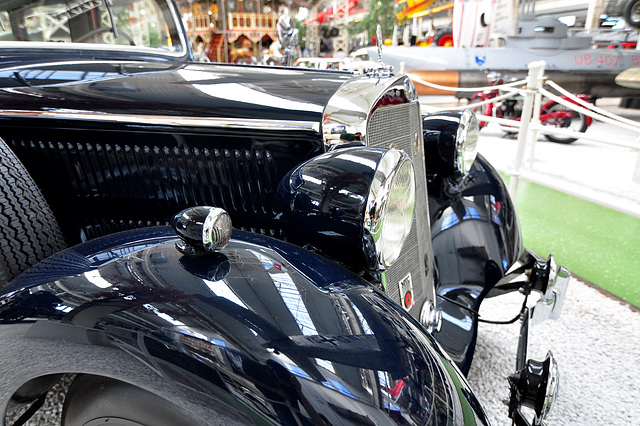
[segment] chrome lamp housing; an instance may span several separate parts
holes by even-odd
[[[416,188],[413,164],[405,151],[358,146],[339,148],[319,156],[297,167],[282,180],[279,189],[279,201],[293,229],[291,233],[326,255],[348,266],[373,272],[383,271],[397,260],[406,237],[411,229],[415,204]]]
[[[202,255],[210,253],[217,253],[224,249],[230,240],[232,232],[232,223],[230,215],[222,208],[203,206],[198,206],[186,209],[180,212],[173,217],[171,221],[171,225],[175,233],[181,239],[176,243],[176,247],[182,252],[189,255]]]
[[[559,371],[557,363],[552,353],[549,351],[544,361],[527,360],[524,366],[509,378],[511,393],[509,404],[509,415],[513,420],[515,425],[544,425],[557,400],[559,389]],[[531,415],[527,416],[527,410],[532,411]]]
[[[429,174],[455,178],[465,175],[469,170],[476,157],[479,128],[476,116],[470,111],[447,111],[423,115],[423,135],[425,146],[427,170]]]
[[[564,266],[558,264],[552,254],[546,262],[538,262],[533,269],[532,280],[534,283],[534,289],[541,292],[542,296],[532,309],[531,316],[531,325],[539,324],[549,319],[558,319],[561,313],[570,277],[570,271]],[[536,287],[537,283],[542,283]]]

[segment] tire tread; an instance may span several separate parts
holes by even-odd
[[[16,276],[31,266],[51,255],[65,248],[63,235],[42,193],[16,155],[1,138],[0,141],[0,236],[0,289]]]

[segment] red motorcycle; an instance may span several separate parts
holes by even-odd
[[[569,108],[554,101],[547,101],[541,106],[540,117],[540,122],[545,126],[568,129],[579,132],[584,132],[592,124],[592,118]],[[524,96],[515,93],[513,97],[485,104],[474,108],[473,111],[488,116],[516,120],[520,120],[524,101]],[[504,83],[504,78],[497,74],[489,74],[489,85],[497,88],[475,93],[470,100],[471,104],[493,99],[504,93],[496,87]],[[552,134],[544,134],[546,139],[553,142],[569,144],[577,140],[577,138]],[[515,127],[499,125],[505,132],[511,134],[516,134],[519,130]],[[580,94],[575,96],[584,101],[590,101],[591,96]],[[487,125],[487,121],[479,121],[480,129]],[[561,96],[562,99],[575,103],[566,96]]]

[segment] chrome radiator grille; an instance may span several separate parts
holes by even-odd
[[[387,293],[392,299],[402,305],[399,287],[399,283],[410,274],[413,285],[413,293],[414,305],[410,311],[414,316],[418,318],[422,303],[426,298],[433,299],[433,280],[429,268],[432,263],[432,255],[430,235],[424,152],[422,137],[419,103],[414,102],[409,104],[387,106],[376,109],[367,123],[367,137],[369,146],[385,148],[393,147],[404,151],[412,158],[416,179],[416,203],[412,229],[405,242],[399,259],[386,271]]]

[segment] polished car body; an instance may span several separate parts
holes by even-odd
[[[1,341],[10,343],[5,353],[23,360],[11,370],[26,382],[42,372],[29,367],[32,363],[56,366],[49,371],[74,371],[112,377],[161,394],[183,408],[188,424],[210,424],[212,412],[233,423],[332,424],[443,424],[470,424],[487,422],[478,403],[461,373],[421,326],[392,301],[373,289],[365,280],[323,258],[285,242],[237,230],[228,246],[218,253],[196,259],[177,250],[175,233],[167,227],[142,229],[95,240],[54,255],[14,281],[4,294],[9,306],[2,308],[1,321],[17,325],[0,327]],[[17,389],[10,389],[2,395],[3,402]],[[47,348],[45,355],[36,350],[39,346]]]
[[[0,189],[5,195],[0,224],[6,242],[0,246],[0,354],[7,361],[0,366],[0,414],[29,406],[18,425],[37,410],[51,387],[65,377],[78,375],[67,394],[62,418],[65,424],[91,424],[119,419],[130,423],[211,424],[219,423],[346,424],[484,424],[487,420],[464,378],[473,358],[480,304],[485,297],[522,288],[545,294],[537,317],[559,315],[563,290],[553,265],[523,251],[515,209],[497,172],[473,150],[478,128],[469,112],[451,112],[422,117],[414,84],[381,65],[358,76],[343,72],[194,62],[174,3],[165,0],[113,1],[0,2],[0,38]],[[512,380],[511,416],[520,419],[520,408],[536,397],[534,424],[543,420],[555,399],[554,363],[552,359],[535,369],[523,360]],[[525,285],[511,283],[526,274]],[[526,337],[519,354],[526,354]]]

